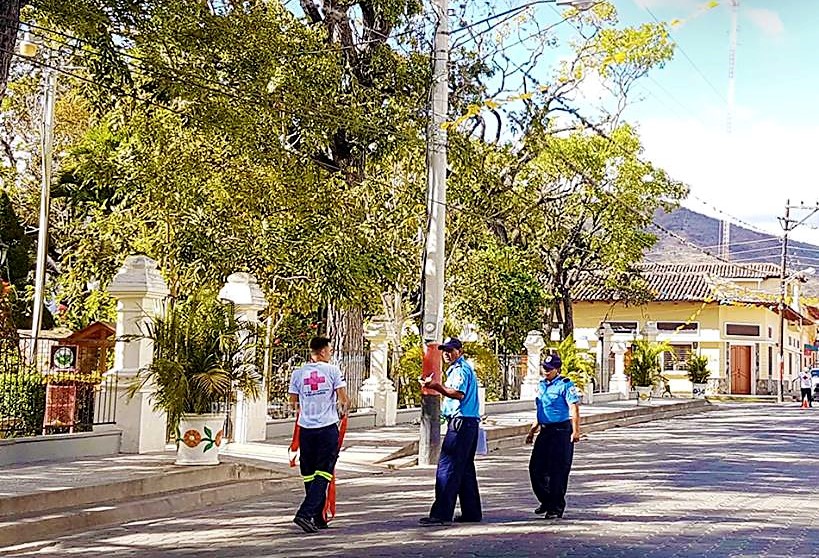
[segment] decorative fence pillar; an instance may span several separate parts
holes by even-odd
[[[107,373],[117,375],[115,422],[122,429],[121,452],[126,453],[162,452],[166,445],[167,418],[164,412],[154,410],[151,399],[154,392],[154,385],[149,382],[129,398],[128,391],[138,371],[153,362],[153,341],[143,337],[151,316],[162,311],[162,303],[169,293],[168,287],[158,271],[156,262],[144,255],[127,256],[123,266],[114,277],[108,291],[117,301],[117,317],[114,367]]]
[[[615,356],[615,369],[610,381],[610,387],[609,391],[612,393],[620,393],[628,397],[629,393],[629,385],[627,376],[625,374],[625,354],[627,350],[627,344],[623,342],[614,342],[611,346],[611,350]]]
[[[219,293],[219,299],[233,303],[237,320],[247,323],[249,327],[240,333],[245,339],[256,334],[256,329],[259,323],[259,312],[268,305],[254,275],[244,272],[230,274]],[[254,400],[248,399],[240,389],[236,394],[236,405],[232,411],[234,428],[232,442],[241,443],[265,440],[267,423],[267,378],[262,378],[259,397]],[[245,362],[256,363],[256,347],[252,345],[246,350],[250,353],[244,356]]]
[[[387,365],[389,356],[389,351],[386,325],[381,322],[375,321],[369,323],[364,335],[370,340],[370,358],[369,375],[359,390],[359,407],[366,408],[372,408],[376,414],[376,426],[392,426],[396,425],[398,395],[393,383],[388,377]]]
[[[541,353],[545,343],[541,332],[536,330],[528,332],[524,345],[527,352],[527,372],[522,384],[520,400],[533,400],[536,398],[538,385],[541,379],[540,370]]]

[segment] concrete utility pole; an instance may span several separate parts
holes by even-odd
[[[797,228],[819,211],[819,202],[814,207],[802,205],[793,206],[786,200],[785,215],[779,220],[784,232],[782,242],[780,269],[779,318],[779,339],[778,348],[779,370],[779,384],[777,398],[778,402],[784,402],[784,350],[786,321],[785,317],[786,305],[787,264],[787,254],[789,238],[789,232]],[[808,214],[799,221],[790,218],[790,209],[805,209],[809,210]]]
[[[447,152],[447,133],[443,126],[447,120],[449,107],[448,88],[449,36],[448,0],[433,0],[432,6],[436,16],[437,22],[433,48],[434,52],[431,99],[431,116],[427,134],[427,183],[428,187],[427,204],[428,221],[424,263],[424,274],[422,334],[425,344],[425,375],[431,375],[431,362],[441,357],[436,345],[442,340],[444,316],[444,284],[446,212]],[[419,465],[437,464],[440,449],[440,394],[422,389],[422,403],[419,448]],[[595,0],[543,0],[547,2],[554,2],[559,6],[570,6],[584,10],[595,4]]]
[[[431,98],[431,116],[427,134],[427,180],[428,188],[427,207],[428,221],[424,267],[424,297],[422,325],[422,335],[426,345],[426,351],[434,351],[432,356],[441,357],[436,344],[441,341],[444,321],[444,284],[446,213],[447,133],[444,127],[448,114],[449,97],[448,92],[449,29],[448,14],[448,0],[434,0],[433,5],[437,20],[434,42],[434,55]],[[424,390],[422,394],[422,407],[419,446],[419,465],[428,465],[437,463],[440,450],[440,395]]]

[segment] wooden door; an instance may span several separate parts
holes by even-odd
[[[730,360],[731,374],[731,393],[736,394],[743,394],[750,395],[751,391],[751,346],[731,346]]]

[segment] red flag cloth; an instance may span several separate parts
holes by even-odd
[[[324,519],[327,523],[336,516],[336,475],[334,474],[329,485],[325,505],[323,512]],[[340,423],[338,448],[340,452],[347,429],[348,420],[346,414],[342,419]]]
[[[299,446],[300,428],[298,423],[299,415],[298,411],[295,419],[293,436],[291,442],[290,446],[288,448],[288,453],[292,453],[292,457],[290,457],[290,467],[295,467],[298,454]]]
[[[329,521],[336,516],[336,476],[334,473],[329,485],[323,515],[325,521]],[[290,458],[290,466],[295,468],[299,447],[299,440],[300,428],[298,424],[298,412],[295,420],[293,436],[290,445],[288,448],[288,452],[293,454]],[[346,432],[348,423],[348,419],[346,415],[341,420],[339,435],[338,449],[341,450]]]

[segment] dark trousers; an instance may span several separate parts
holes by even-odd
[[[801,388],[801,399],[803,400],[807,399],[809,406],[812,406],[813,397],[812,393],[811,388]]]
[[[572,430],[571,420],[559,423],[541,425],[540,431],[535,441],[529,465],[530,478],[533,490],[537,498],[547,511],[562,515],[566,507],[565,497],[573,456],[574,445],[571,440]]]
[[[456,499],[460,500],[462,517],[469,521],[480,521],[482,517],[481,504],[474,461],[478,440],[479,418],[455,418],[450,420],[442,446],[436,473],[435,500],[430,511],[429,517],[451,522],[454,514]]]
[[[339,452],[338,444],[339,440],[339,432],[337,424],[333,424],[322,428],[300,428],[299,449],[300,470],[303,477],[306,494],[305,498],[296,515],[318,521],[323,521],[322,513],[325,505],[327,489],[332,478]]]

